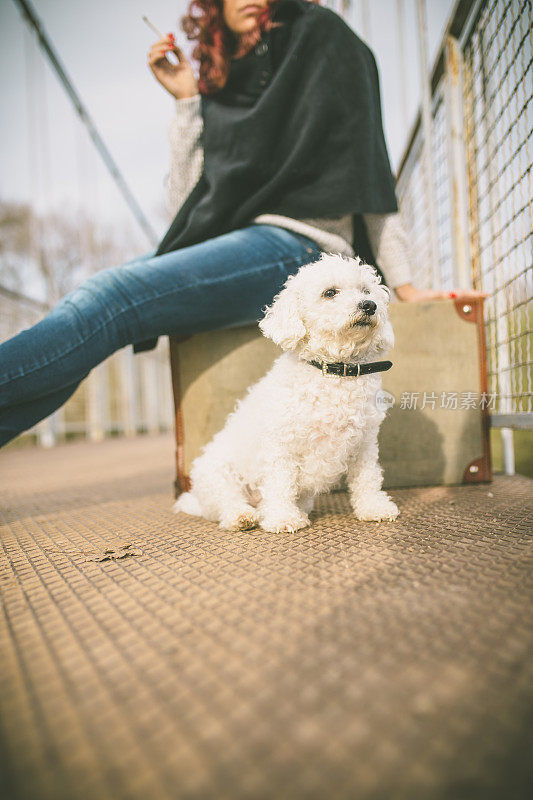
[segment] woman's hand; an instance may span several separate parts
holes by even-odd
[[[398,299],[404,302],[415,302],[438,299],[448,299],[452,298],[461,301],[471,301],[477,298],[485,298],[489,296],[488,293],[471,289],[456,289],[451,291],[424,289],[418,289],[412,284],[408,283],[395,288],[394,290]]]
[[[199,91],[196,79],[190,64],[181,49],[177,47],[173,33],[168,35],[154,44],[149,52],[148,63],[155,77],[166,90],[177,99],[182,99],[195,96]],[[170,63],[165,56],[167,52],[172,52],[178,57],[179,63],[175,65]]]

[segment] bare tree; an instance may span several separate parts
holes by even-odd
[[[27,203],[0,202],[0,283],[14,290],[35,296],[37,294],[51,306],[91,274],[104,267],[119,264],[139,253],[138,239],[120,227],[105,227],[86,216],[54,211],[38,216]]]
[[[0,202],[0,282],[16,291],[22,291],[24,287],[24,275],[28,267],[27,261],[29,256],[28,244],[30,240],[33,214],[29,205],[4,202]]]

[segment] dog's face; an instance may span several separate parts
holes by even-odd
[[[259,325],[263,333],[284,349],[296,351],[305,358],[311,357],[333,361],[343,361],[365,355],[377,355],[389,350],[394,345],[394,338],[388,315],[390,292],[381,282],[376,270],[360,261],[339,255],[324,253],[318,261],[304,266],[293,276],[288,279],[283,289],[268,309]]]

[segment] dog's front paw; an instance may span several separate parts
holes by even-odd
[[[293,533],[310,525],[310,521],[307,515],[297,510],[284,513],[277,513],[265,514],[261,519],[261,525],[262,529],[268,532],[279,533]]]
[[[356,518],[362,521],[393,521],[398,517],[399,511],[396,505],[388,496],[385,492],[380,491],[376,494],[357,499],[353,504],[353,508]]]
[[[234,530],[247,531],[255,528],[259,525],[256,511],[251,507],[242,509],[237,512],[230,513],[226,515],[220,520],[219,527],[226,530]]]

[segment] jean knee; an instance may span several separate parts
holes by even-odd
[[[68,294],[60,301],[60,305],[69,306],[84,317],[88,316],[92,318],[94,314],[98,314],[98,318],[103,321],[112,317],[121,310],[124,305],[124,295],[121,291],[120,267],[112,267],[100,271],[91,276]]]

